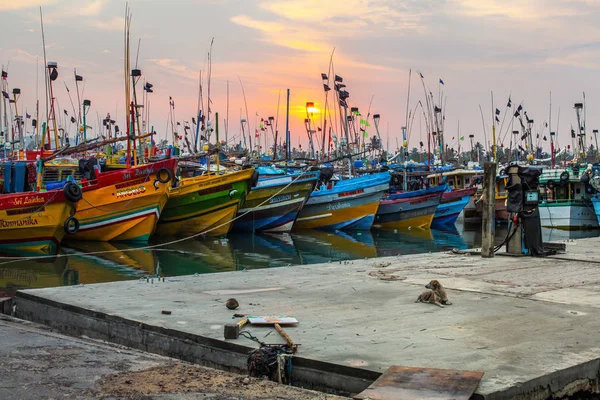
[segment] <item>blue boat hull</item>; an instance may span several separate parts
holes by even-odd
[[[434,218],[432,222],[432,228],[442,228],[453,225],[462,211],[466,206],[470,200],[472,196],[468,196],[464,196],[460,198],[450,202],[446,203],[440,203],[434,215]]]
[[[600,194],[597,194],[593,196],[591,200],[599,223],[600,225]]]

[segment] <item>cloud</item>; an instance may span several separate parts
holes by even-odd
[[[158,59],[149,59],[145,60],[148,61],[163,69],[173,72],[178,76],[190,79],[196,79],[197,73],[192,70],[175,59],[167,58],[160,58]]]
[[[569,1],[561,0],[532,0],[524,2],[517,0],[458,0],[459,11],[470,16],[501,16],[516,20],[531,20],[542,22],[547,18],[570,17],[580,16],[586,13],[588,6],[592,6],[595,4],[590,0]]]
[[[0,2],[0,11],[11,11],[32,8],[37,8],[45,5],[54,4],[57,0],[4,0]]]
[[[83,7],[76,8],[76,9],[81,16],[98,16],[102,10],[105,2],[105,0],[94,0],[96,1],[91,1],[86,5]]]
[[[101,52],[104,54],[110,54],[113,52],[107,49],[105,49]]]
[[[37,57],[21,49],[6,49],[0,48],[0,56],[5,60],[9,62],[15,62],[31,64],[37,63]]]
[[[103,30],[112,31],[123,31],[125,24],[125,19],[122,17],[112,17],[111,19],[105,20],[96,20],[90,24],[92,27]]]
[[[265,32],[279,32],[285,30],[284,25],[276,22],[265,21],[261,21],[257,20],[245,15],[239,15],[231,18],[231,21],[239,25],[251,28]]]

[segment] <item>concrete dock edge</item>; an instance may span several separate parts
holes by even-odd
[[[88,310],[83,308],[50,300],[27,293],[18,292],[14,300],[16,304],[16,317],[48,326],[62,333],[73,336],[84,336],[107,341],[156,354],[179,359],[200,365],[236,373],[247,373],[246,360],[248,355],[254,348],[175,330],[141,323],[121,317]],[[293,385],[313,390],[341,395],[349,395],[361,392],[382,374],[377,372],[295,356],[293,356]]]

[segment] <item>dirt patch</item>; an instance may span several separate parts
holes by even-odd
[[[267,380],[252,378],[194,365],[180,364],[174,364],[147,369],[142,371],[115,374],[104,377],[97,383],[94,395],[101,398],[111,396],[126,399],[140,399],[159,394],[191,392],[238,397],[246,400],[261,399],[328,400],[341,400],[341,397],[334,396],[278,384]]]
[[[397,269],[395,270],[377,270],[369,272],[369,276],[375,277],[380,280],[387,281],[402,281],[407,279],[407,277],[405,276],[394,275],[393,273],[398,271]]]

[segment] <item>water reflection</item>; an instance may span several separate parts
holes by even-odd
[[[133,248],[129,245],[92,242],[70,242],[65,244],[54,257],[34,260],[16,260],[0,259],[0,296],[10,296],[20,289],[106,282],[152,276],[172,276],[209,273],[259,268],[271,268],[290,265],[332,262],[344,260],[446,251],[454,248],[463,249],[481,246],[481,227],[458,224],[452,228],[444,231],[414,229],[409,231],[337,232],[306,231],[298,233],[280,235],[236,234],[225,238],[193,239],[152,249]],[[600,236],[600,231],[562,231],[542,228],[543,241],[560,240]],[[508,234],[507,225],[497,225],[495,243],[500,244]]]
[[[158,260],[154,250],[148,249],[130,250],[137,247],[126,244],[99,242],[67,242],[62,248],[62,252],[68,257],[67,272],[69,279],[69,284],[81,284],[108,282],[119,280],[138,278],[144,276],[157,274]]]

